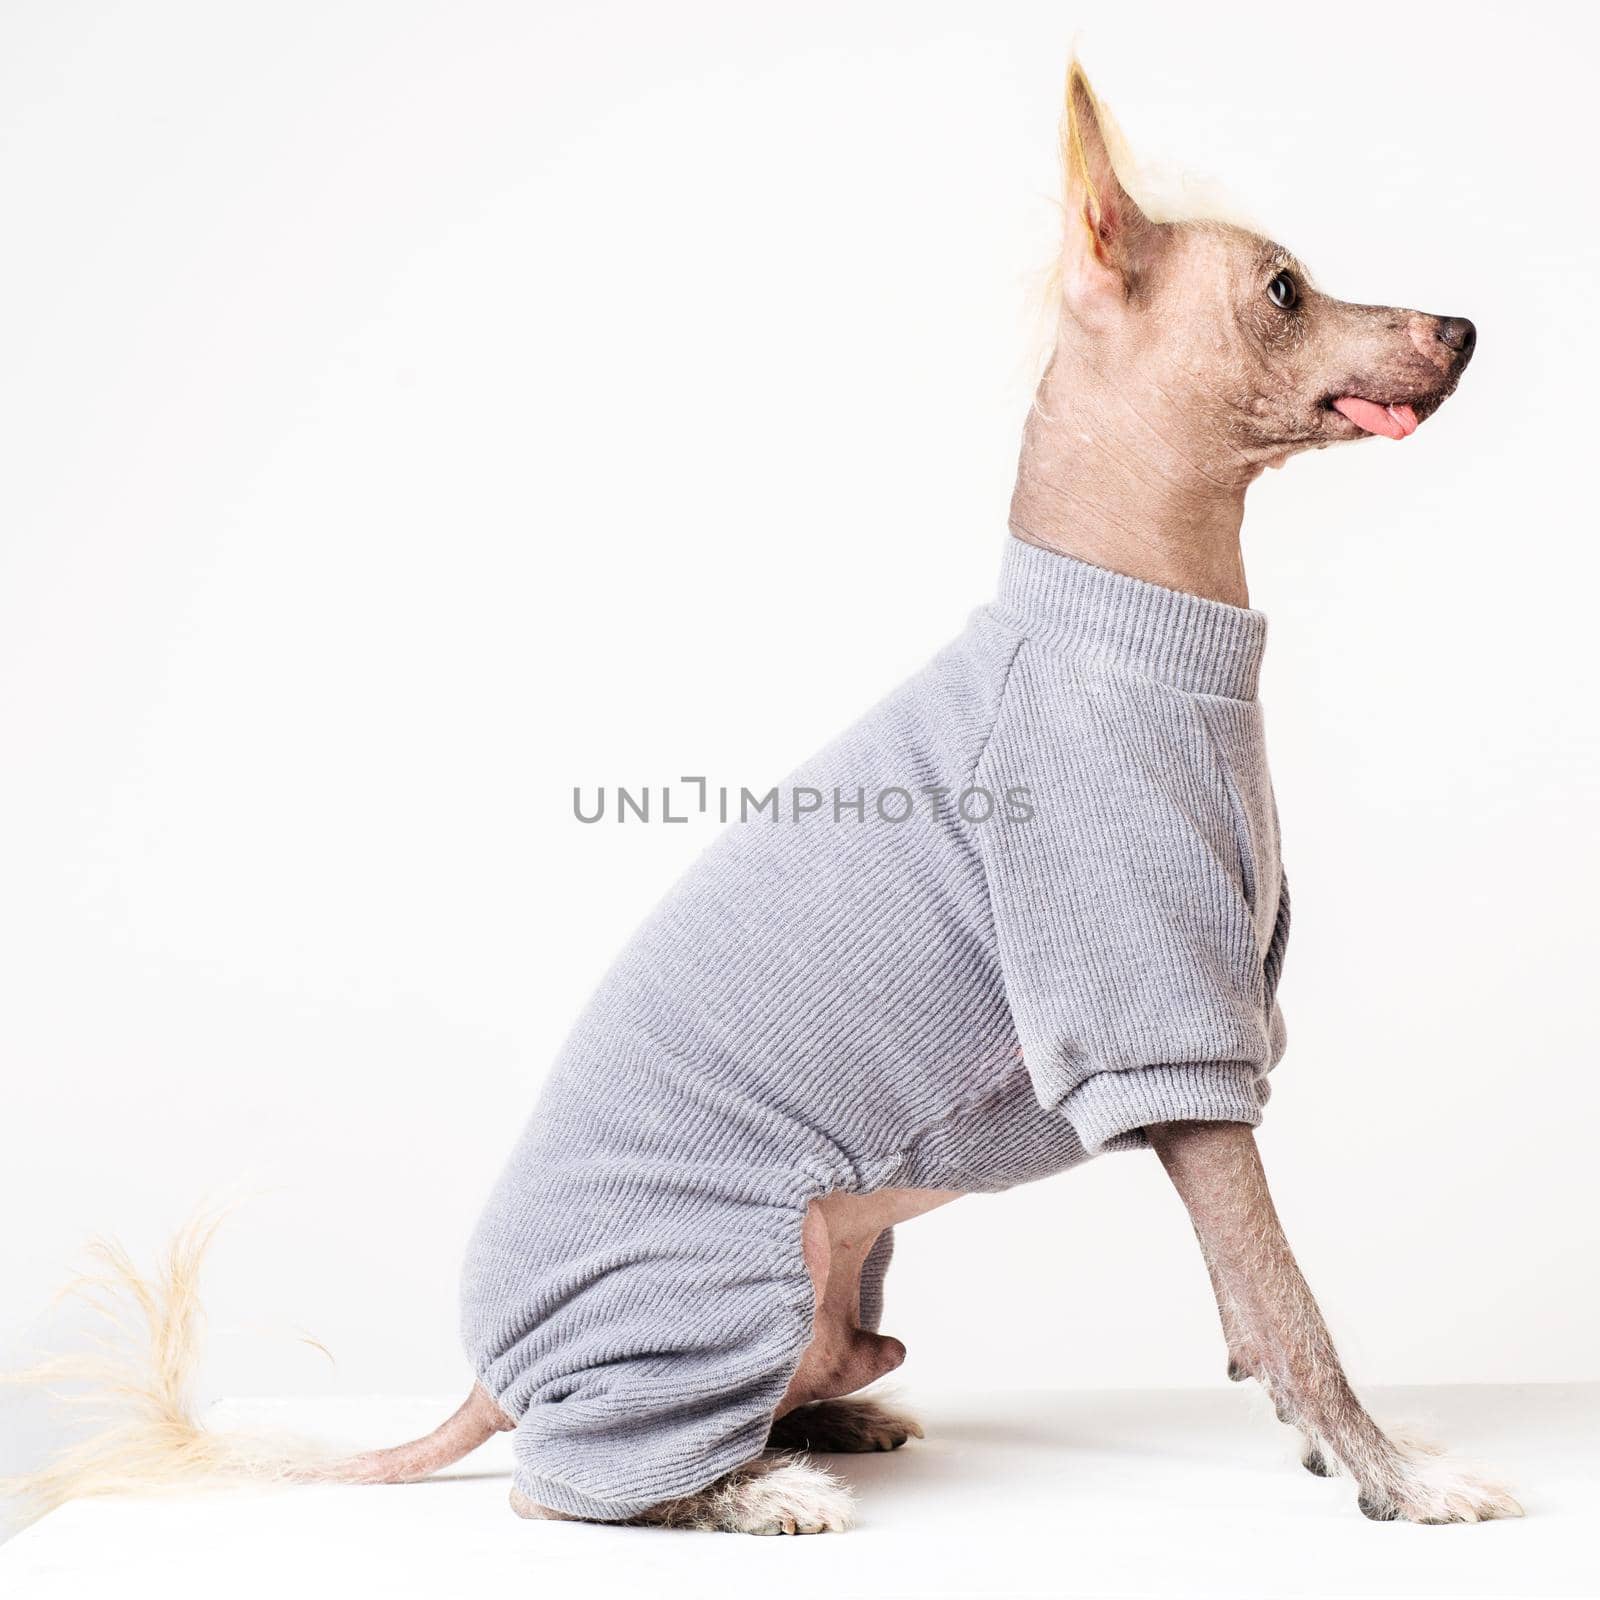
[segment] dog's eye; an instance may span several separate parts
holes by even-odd
[[[1298,288],[1294,279],[1290,274],[1281,272],[1268,282],[1266,291],[1273,304],[1284,311],[1290,309],[1296,304],[1298,297]]]

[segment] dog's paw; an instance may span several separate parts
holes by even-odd
[[[844,1531],[852,1522],[854,1501],[851,1492],[832,1474],[807,1462],[793,1459],[766,1464],[764,1471],[739,1473],[707,1493],[707,1506],[697,1525],[703,1528],[758,1535],[792,1535]]]
[[[857,1453],[895,1450],[912,1438],[923,1438],[923,1428],[912,1416],[894,1411],[872,1398],[841,1398],[798,1407],[774,1423],[769,1439],[769,1447],[831,1453]]]
[[[1364,1493],[1359,1500],[1360,1511],[1372,1520],[1401,1520],[1424,1524],[1466,1523],[1523,1516],[1522,1508],[1506,1486],[1472,1464],[1446,1454],[1439,1446],[1408,1432],[1392,1436],[1404,1464],[1399,1486],[1385,1494]]]

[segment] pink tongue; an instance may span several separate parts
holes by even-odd
[[[1365,399],[1353,396],[1344,396],[1333,401],[1334,409],[1368,432],[1398,440],[1407,437],[1417,429],[1418,422],[1413,409],[1408,405],[1383,407]]]

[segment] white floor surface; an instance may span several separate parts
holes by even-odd
[[[325,1596],[470,1597],[739,1596],[759,1600],[967,1596],[1597,1596],[1600,1585],[1600,1384],[1378,1391],[1369,1398],[1379,1418],[1422,1420],[1454,1449],[1495,1467],[1513,1482],[1528,1512],[1522,1521],[1437,1528],[1367,1522],[1357,1511],[1349,1482],[1316,1480],[1294,1464],[1287,1435],[1244,1390],[900,1396],[924,1421],[929,1436],[891,1455],[827,1458],[860,1493],[859,1526],[844,1535],[768,1539],[517,1520],[508,1510],[510,1447],[502,1436],[440,1480],[407,1487],[317,1487],[74,1503],[54,1512],[0,1549],[0,1594],[11,1600],[143,1599],[318,1600]],[[432,1427],[460,1397],[235,1403],[229,1410],[247,1420],[364,1444],[394,1442]]]

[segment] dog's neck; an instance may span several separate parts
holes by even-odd
[[[1180,395],[1158,384],[1139,380],[1107,382],[1094,360],[1073,342],[1063,339],[1042,379],[1027,421],[1010,515],[1012,533],[1027,542],[1147,581],[1238,606],[1249,605],[1239,536],[1247,486],[1260,470],[1223,444],[1197,439]]]

